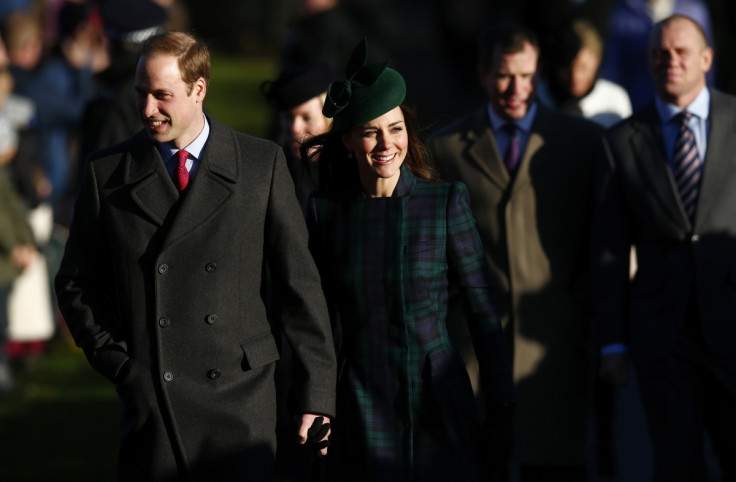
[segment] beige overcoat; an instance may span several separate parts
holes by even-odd
[[[589,279],[588,272],[590,219],[593,196],[594,157],[601,133],[600,127],[586,120],[551,111],[539,105],[530,137],[516,176],[512,179],[498,150],[485,107],[432,135],[429,140],[433,161],[445,178],[463,181],[470,189],[472,207],[491,271],[499,310],[513,349],[513,369],[518,403],[515,413],[515,460],[527,464],[578,464],[584,461],[588,418],[591,406],[593,353],[588,306]]]

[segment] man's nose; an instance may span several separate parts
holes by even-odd
[[[157,111],[157,107],[155,99],[149,94],[142,102],[143,104],[142,109],[145,117],[150,117],[154,115]]]

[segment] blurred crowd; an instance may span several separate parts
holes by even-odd
[[[6,231],[0,250],[3,275],[0,279],[0,339],[6,348],[0,357],[0,392],[12,390],[12,369],[30,362],[45,350],[46,342],[64,327],[58,320],[51,283],[62,253],[72,204],[85,157],[94,150],[121,141],[140,129],[139,116],[135,113],[133,82],[138,47],[146,37],[159,29],[187,29],[188,22],[185,9],[175,0],[140,1],[19,0],[1,3],[0,9],[0,165],[3,183],[2,229]]]

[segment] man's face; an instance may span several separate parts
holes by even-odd
[[[183,80],[175,57],[167,55],[157,55],[150,58],[140,58],[137,67],[135,79],[135,87],[137,94],[137,107],[146,131],[152,139],[158,142],[168,142],[180,149],[185,147],[198,136],[204,125],[202,102],[206,93],[206,82],[201,77],[193,84],[191,92],[187,93],[187,85]]]
[[[486,71],[480,70],[480,82],[485,89],[495,113],[507,121],[519,120],[525,116],[533,102],[535,97],[537,63],[538,53],[530,43],[525,42],[524,47],[519,53],[503,54],[498,48],[494,51],[490,68]]]
[[[694,24],[687,19],[675,18],[662,27],[658,34],[653,37],[650,43],[648,62],[650,71],[658,94],[665,101],[683,107],[691,103],[705,85],[705,75],[711,67],[713,54],[702,35]]]

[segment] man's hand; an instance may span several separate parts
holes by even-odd
[[[628,378],[629,360],[626,352],[602,355],[600,360],[599,375],[600,377],[616,387],[623,387],[627,382]]]
[[[331,432],[330,427],[330,421],[329,417],[313,414],[303,414],[301,420],[301,425],[298,432],[298,438],[299,444],[306,445],[310,452],[317,456],[323,456],[327,454],[329,442],[328,438]]]

